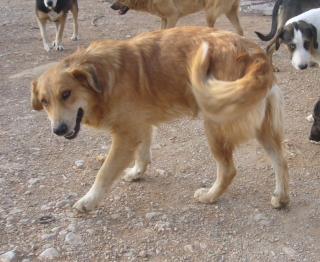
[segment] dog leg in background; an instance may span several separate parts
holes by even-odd
[[[161,29],[166,29],[167,25],[167,21],[166,18],[161,18]]]
[[[56,29],[57,29],[55,41],[53,42],[52,47],[56,49],[55,50],[59,51],[63,51],[64,49],[62,45],[62,41],[63,33],[66,21],[66,15],[64,15],[59,18],[59,22],[56,22]]]
[[[236,30],[238,34],[242,36],[244,35],[243,30],[240,24],[239,17],[239,3],[240,2],[234,4],[234,5],[228,13],[226,13],[226,15],[229,20]]]
[[[210,189],[205,188],[201,188],[196,191],[193,197],[200,202],[205,203],[211,203],[215,202],[220,195],[226,190],[232,181],[236,174],[236,171],[233,160],[233,151],[234,147],[233,144],[227,143],[228,139],[223,136],[223,132],[219,131],[219,126],[214,124],[210,123],[210,120],[205,120],[205,129],[211,151],[217,163],[217,176],[216,180],[213,185]]]
[[[76,0],[76,3],[72,5],[71,12],[73,16],[73,34],[71,38],[72,41],[76,41],[79,40],[78,25],[78,5]]]
[[[133,160],[134,154],[138,146],[141,141],[142,136],[137,134],[137,132],[132,131],[132,133],[125,132],[121,133],[116,133],[112,135],[112,145],[109,153],[107,157],[99,171],[97,175],[94,183],[91,188],[84,197],[75,203],[74,208],[81,212],[86,212],[92,210],[97,207],[99,203],[103,197],[106,191],[109,190],[113,183],[129,164]]]
[[[265,118],[257,137],[258,140],[264,148],[271,159],[275,174],[276,182],[275,190],[273,195],[271,199],[271,203],[274,208],[281,208],[287,205],[289,201],[288,188],[288,170],[287,163],[283,155],[282,142],[283,133],[282,128],[283,119],[282,118],[282,110],[279,105],[280,93],[278,87],[274,86],[272,92],[270,102],[273,106],[267,105],[266,114]]]
[[[48,44],[48,39],[46,29],[46,20],[38,19],[37,20],[39,26],[42,39],[44,48],[47,52],[49,52],[51,48],[50,47],[49,42]]]
[[[207,14],[206,18],[208,27],[214,27],[217,17],[216,18],[213,14],[213,12],[211,9],[206,12]]]
[[[146,128],[145,132],[144,139],[138,147],[136,153],[134,166],[131,168],[127,168],[124,175],[123,179],[128,182],[131,182],[140,179],[141,177],[145,172],[147,168],[148,164],[150,164],[151,160],[151,155],[150,148],[152,140],[152,127],[148,127],[150,128]]]
[[[175,27],[177,23],[179,18],[175,16],[171,17],[167,17],[166,20],[166,29]]]

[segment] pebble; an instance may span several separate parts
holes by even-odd
[[[83,169],[84,168],[84,164],[85,164],[84,160],[76,160],[75,163],[75,167],[79,169]]]
[[[28,187],[31,187],[36,184],[40,182],[40,178],[32,178],[28,180],[28,185],[29,183]]]
[[[53,233],[49,234],[45,234],[41,236],[41,239],[47,241],[52,240],[56,237],[56,233]]]
[[[45,250],[40,254],[38,258],[41,260],[53,260],[59,257],[60,255],[59,253],[55,248],[51,247]]]
[[[12,251],[9,251],[1,255],[0,256],[0,262],[14,262],[18,261],[17,254],[15,250],[10,250]]]
[[[80,236],[72,232],[68,233],[65,237],[65,242],[68,244],[76,246],[81,244],[82,242],[82,240]]]
[[[146,217],[147,221],[148,219],[149,221],[154,219],[155,218],[161,216],[159,215],[163,215],[159,212],[149,212],[151,213],[147,213],[145,217]]]
[[[70,206],[70,201],[66,200],[60,200],[62,201],[58,201],[55,206],[57,208],[63,208],[69,206]]]
[[[193,253],[193,246],[189,244],[190,245],[185,245],[183,249],[187,252]]]
[[[75,232],[77,228],[77,225],[73,223],[71,224],[67,227],[67,231],[71,232]]]
[[[156,169],[156,173],[160,175],[160,176],[164,176],[166,173],[166,171],[161,169]]]
[[[297,252],[293,249],[290,247],[283,247],[282,249],[284,253],[290,257],[291,258],[293,258],[297,256]]]

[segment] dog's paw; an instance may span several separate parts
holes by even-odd
[[[273,208],[278,209],[283,208],[287,206],[289,202],[289,197],[287,196],[283,196],[273,195],[271,198],[271,206],[272,204]]]
[[[73,34],[71,38],[72,41],[78,41],[80,39],[78,35]]]
[[[306,119],[308,122],[314,122],[314,119],[312,114],[311,114],[307,116]]]
[[[86,194],[86,195],[76,202],[73,206],[73,208],[80,212],[88,212],[93,210],[98,206],[99,200],[97,197],[91,194]]]
[[[53,48],[57,51],[63,51],[64,49],[63,45],[59,43],[58,44],[55,40],[52,44],[52,48]]]
[[[124,172],[123,180],[127,182],[131,182],[136,181],[140,179],[142,175],[142,172],[140,168],[134,167],[132,168],[127,168]]]
[[[44,48],[48,53],[51,49],[51,46],[50,45],[46,43],[45,45],[44,43]]]
[[[214,202],[210,197],[208,193],[209,191],[209,189],[207,188],[201,188],[197,190],[196,190],[194,194],[194,198],[199,202],[204,203],[210,203],[210,204]]]

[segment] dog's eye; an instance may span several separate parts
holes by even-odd
[[[310,42],[306,41],[304,43],[304,47],[307,51],[310,47]]]
[[[70,96],[71,95],[71,91],[69,90],[65,91],[62,93],[62,98],[63,100],[67,100]]]
[[[290,43],[288,46],[290,50],[295,50],[296,46],[296,44]]]
[[[46,107],[46,105],[47,107],[49,103],[48,100],[43,98],[41,101],[41,104]]]

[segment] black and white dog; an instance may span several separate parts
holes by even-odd
[[[66,20],[68,12],[71,11],[73,18],[74,23],[73,26],[73,34],[71,38],[73,41],[78,40],[78,5],[77,0],[36,0],[36,15],[37,19],[40,29],[41,36],[43,41],[44,49],[49,52],[51,48],[61,51],[63,50],[62,42],[62,38]],[[55,40],[52,45],[49,45],[46,30],[46,25],[47,21],[53,21],[56,25],[56,36]]]
[[[272,14],[272,20],[271,31],[267,34],[263,34],[259,32],[255,32],[260,39],[264,41],[270,41],[267,47],[267,52],[271,60],[273,54],[276,49],[276,41],[277,37],[282,30],[286,23],[289,19],[309,10],[316,8],[320,8],[320,0],[277,0],[274,6]]]
[[[305,69],[315,64],[320,64],[320,47],[319,49],[320,34],[318,33],[320,29],[320,8],[316,8],[318,9],[313,9],[294,17],[290,19],[286,22],[285,27],[281,31],[277,37],[276,42],[276,50],[278,49],[281,43],[284,43],[287,47],[291,54],[291,60],[292,64],[296,69],[301,70]]]

